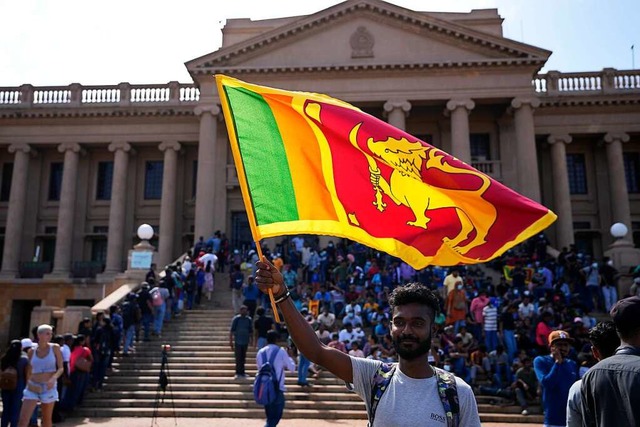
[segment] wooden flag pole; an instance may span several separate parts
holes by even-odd
[[[270,289],[272,288],[268,289],[268,293],[272,309],[274,315],[274,319],[276,323],[281,323],[280,316],[279,316],[272,289]],[[262,261],[263,256],[261,248],[259,242],[255,242],[256,244],[257,254],[259,258],[260,261]]]

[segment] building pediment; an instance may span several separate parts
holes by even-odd
[[[360,69],[425,64],[447,66],[458,64],[511,64],[520,62],[542,66],[550,54],[549,51],[507,39],[498,35],[480,31],[440,17],[413,11],[378,0],[350,0],[311,15],[282,21],[283,25],[273,26],[262,33],[222,48],[217,51],[185,63],[194,78],[199,75],[242,70],[261,71],[277,70],[346,69],[353,67]]]

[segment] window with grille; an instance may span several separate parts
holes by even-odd
[[[96,194],[96,200],[111,200],[113,178],[114,162],[109,161],[107,162],[99,162],[98,165],[97,179]]]
[[[163,161],[147,161],[145,168],[145,179],[144,198],[148,200],[156,200],[161,199],[162,193],[163,167]]]
[[[13,163],[4,163],[2,167],[1,181],[0,188],[0,201],[9,201],[10,195],[11,186],[13,170]]]
[[[586,171],[586,166],[585,155],[581,153],[571,153],[566,155],[568,176],[569,182],[570,194],[575,195],[581,195],[588,194]]]
[[[91,242],[91,261],[97,262],[106,263],[108,242],[106,238],[98,237],[94,237]]]
[[[624,154],[624,163],[625,175],[628,193],[640,193],[640,153],[636,152],[628,152]]]
[[[469,135],[470,143],[471,158],[477,160],[491,160],[490,151],[490,135],[486,133],[473,133]]]
[[[56,201],[60,200],[61,189],[63,170],[63,162],[54,162],[50,164],[48,200],[52,201]]]

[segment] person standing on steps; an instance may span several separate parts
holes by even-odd
[[[232,321],[229,336],[229,343],[232,351],[234,351],[235,361],[235,379],[246,378],[245,367],[246,355],[248,347],[252,345],[253,335],[253,331],[252,318],[248,316],[248,308],[243,304],[240,308],[240,313],[235,316]]]
[[[549,333],[548,340],[551,355],[537,356],[534,360],[534,368],[538,381],[542,388],[542,403],[544,414],[544,426],[552,427],[565,426],[566,420],[566,407],[570,389],[572,385],[578,378],[578,368],[576,362],[568,358],[572,339],[567,332],[560,330]]]
[[[371,427],[406,427],[426,424],[472,427],[480,427],[480,421],[474,396],[470,387],[462,380],[442,370],[429,366],[428,359],[435,317],[439,310],[438,297],[423,284],[413,283],[394,289],[389,298],[392,316],[392,328],[390,332],[394,347],[399,357],[399,364],[386,364],[380,361],[352,357],[334,348],[322,344],[309,324],[300,314],[292,301],[279,271],[264,257],[257,263],[256,282],[262,292],[272,291],[275,301],[282,313],[289,332],[299,350],[311,361],[325,368],[354,388],[366,406]]]
[[[615,354],[616,350],[620,345],[620,339],[617,333],[614,323],[610,321],[604,321],[589,330],[589,340],[591,343],[591,351],[594,358],[598,361],[605,359]],[[570,390],[567,405],[567,427],[583,427],[581,395],[582,380],[578,380],[572,386]]]
[[[261,348],[256,355],[257,370],[259,371],[265,362],[270,360],[274,352],[278,352],[274,359],[273,366],[275,377],[279,379],[279,387],[277,396],[273,402],[265,406],[266,419],[267,418],[265,427],[276,427],[282,417],[285,404],[284,392],[286,391],[284,370],[294,371],[296,367],[295,363],[291,356],[290,351],[277,345],[278,333],[274,330],[269,330],[266,335],[267,345]]]
[[[614,355],[600,361],[587,372],[582,379],[581,396],[581,408],[584,426],[592,427],[596,426],[635,427],[640,426],[640,406],[638,397],[640,396],[640,298],[635,296],[620,300],[611,309],[610,314],[621,342]]]

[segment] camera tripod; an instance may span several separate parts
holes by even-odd
[[[168,390],[168,397],[171,401],[174,423],[177,427],[177,420],[173,395],[170,383],[170,373],[168,363],[168,353],[171,346],[164,344],[166,345],[162,345],[162,353],[161,366],[159,376],[158,386],[154,402],[154,408],[151,423],[151,427],[157,426],[159,425],[157,420],[158,416],[158,411],[161,404],[164,404],[165,399],[167,396],[167,388]]]

